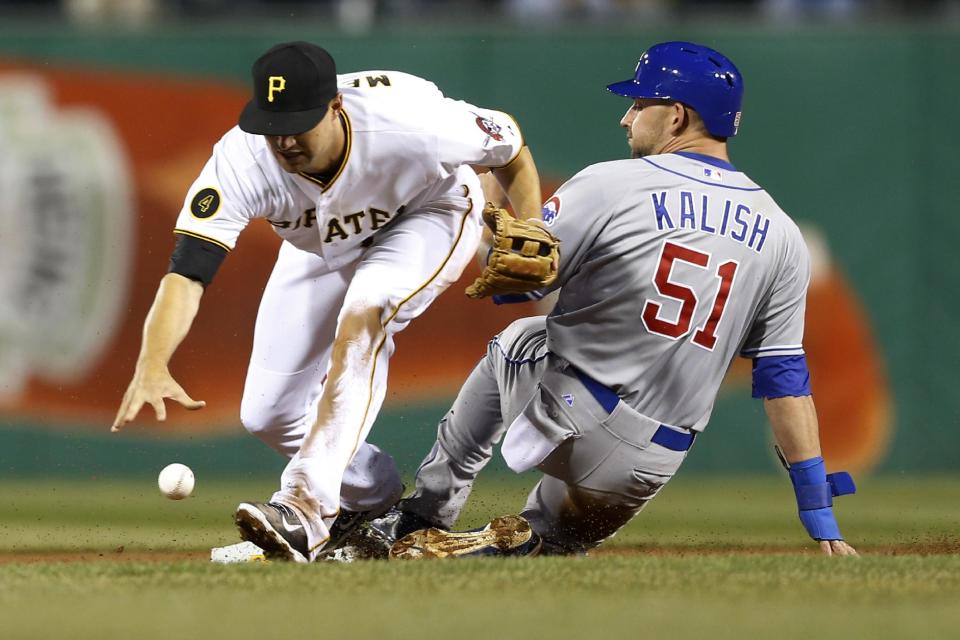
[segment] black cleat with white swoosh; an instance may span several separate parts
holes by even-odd
[[[245,503],[239,505],[235,514],[235,521],[242,539],[253,543],[264,550],[264,555],[269,559],[277,559],[303,563],[309,562],[309,555],[306,531],[300,517],[295,510],[283,504],[274,502],[262,503]]]

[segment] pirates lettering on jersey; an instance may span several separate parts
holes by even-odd
[[[376,231],[386,225],[393,217],[389,211],[371,207],[366,211],[359,211],[339,217],[331,217],[327,223],[327,230],[323,242],[327,243],[347,239],[351,236]],[[397,213],[402,213],[402,206]]]
[[[311,208],[306,210],[301,217],[293,221],[285,220],[279,221],[267,220],[274,228],[295,230],[301,228],[312,228],[316,221],[316,208]]]
[[[726,199],[721,204],[715,195],[712,200],[707,194],[695,194],[690,191],[668,192],[650,193],[658,230],[688,229],[728,238],[746,245],[758,253],[762,252],[770,225],[770,219],[759,212],[752,211],[747,205]]]
[[[324,237],[324,243],[347,239],[351,236],[379,230],[387,224],[394,216],[388,211],[372,207],[365,211],[360,211],[329,219]],[[313,228],[317,223],[316,208],[309,208],[300,217],[294,220],[268,221],[275,229],[292,230]],[[398,215],[402,213],[405,207],[400,207],[397,212]]]

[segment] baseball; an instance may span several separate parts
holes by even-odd
[[[190,495],[194,487],[194,475],[191,469],[186,465],[179,463],[172,463],[165,467],[160,473],[158,479],[158,485],[161,492],[168,498],[174,500],[180,500]]]

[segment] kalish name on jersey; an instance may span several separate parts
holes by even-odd
[[[758,253],[762,252],[771,220],[759,212],[753,211],[745,204],[727,198],[719,199],[715,196],[711,196],[681,190],[654,192],[650,194],[656,219],[657,229],[662,230],[687,229],[729,238],[744,244]]]

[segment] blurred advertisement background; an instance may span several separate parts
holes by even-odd
[[[646,46],[668,38],[701,41],[731,56],[745,76],[746,98],[740,135],[730,143],[733,163],[763,185],[800,224],[815,259],[805,338],[829,466],[884,473],[955,472],[960,458],[960,402],[953,388],[960,351],[957,335],[958,203],[955,107],[960,101],[960,2],[930,0],[316,0],[308,2],[239,0],[0,0],[0,476],[120,474],[180,458],[202,473],[241,474],[274,473],[284,462],[239,426],[239,403],[259,297],[280,242],[265,223],[248,228],[209,289],[193,329],[170,368],[191,396],[208,401],[207,409],[190,414],[174,406],[164,426],[145,410],[138,425],[112,437],[107,431],[134,368],[142,324],[175,241],[171,231],[189,185],[247,99],[250,62],[275,42],[304,39],[326,46],[342,70],[401,69],[433,80],[447,95],[513,113],[521,125],[544,179],[544,200],[563,181],[588,164],[628,156],[619,120],[626,105],[603,90],[607,83],[628,76]],[[431,446],[437,421],[492,336],[516,317],[545,312],[533,305],[499,307],[462,296],[472,270],[397,338],[387,403],[371,438],[393,453],[408,474]],[[732,366],[706,436],[699,441],[686,466],[697,471],[769,472],[776,468],[761,405],[750,397],[749,361]]]

